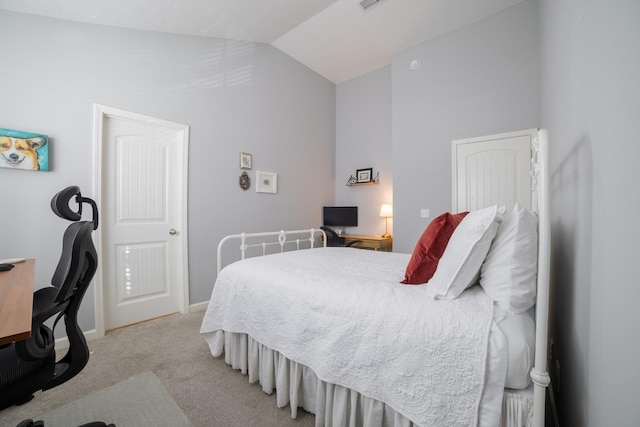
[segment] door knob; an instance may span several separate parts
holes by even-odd
[[[176,230],[172,228],[172,229],[169,230],[169,234],[171,235],[175,235],[177,234],[177,230]]]

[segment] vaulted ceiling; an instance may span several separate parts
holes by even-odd
[[[52,17],[67,20],[134,29],[269,43],[333,82],[340,83],[390,63],[392,55],[421,42],[473,23],[523,0],[382,0],[365,11],[360,0],[0,0],[0,13],[5,10]]]

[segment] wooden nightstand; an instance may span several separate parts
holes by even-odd
[[[392,252],[392,237],[387,238],[379,236],[373,235],[342,234],[341,237],[345,240],[345,244],[355,240],[360,240],[361,242],[355,244],[351,247],[366,249],[378,250],[382,250],[386,252]]]

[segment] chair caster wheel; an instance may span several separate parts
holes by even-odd
[[[40,420],[36,421],[30,420],[32,419],[26,419],[28,420],[24,420],[17,425],[17,427],[42,427],[44,426],[44,422]]]

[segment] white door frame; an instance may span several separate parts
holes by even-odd
[[[110,118],[129,120],[176,130],[182,138],[182,144],[184,152],[182,169],[183,175],[182,202],[182,223],[178,225],[183,232],[185,246],[182,251],[183,255],[183,290],[179,304],[181,313],[188,312],[189,304],[188,253],[188,217],[187,213],[188,177],[188,157],[189,127],[182,124],[167,121],[98,104],[94,104],[94,129],[93,148],[94,152],[93,161],[93,194],[100,213],[102,203],[103,157],[103,126],[105,119]],[[105,336],[103,274],[102,265],[99,261],[94,279],[94,300],[96,333],[97,337]],[[102,227],[97,228],[95,237],[98,259],[102,259]]]

